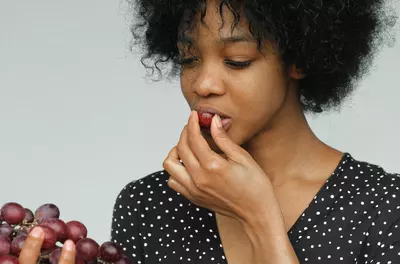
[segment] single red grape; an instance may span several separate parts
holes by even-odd
[[[10,242],[7,238],[3,237],[0,237],[0,256],[5,255],[6,255],[10,254],[11,246]]]
[[[48,249],[54,247],[54,246],[57,241],[57,237],[55,231],[51,228],[47,226],[39,224],[39,225],[35,226],[38,227],[42,228],[42,229],[44,233],[44,240],[42,245],[42,249]],[[32,228],[30,232],[33,230]]]
[[[13,256],[7,255],[3,255],[5,256],[0,256],[0,264],[19,264],[19,262],[17,258]]]
[[[50,264],[58,264],[59,259],[61,255],[61,251],[62,249],[60,248],[58,248],[54,250],[49,254],[49,260]]]
[[[34,221],[34,217],[33,213],[30,209],[26,208],[24,208],[25,214],[24,221],[25,219],[27,223],[32,223]]]
[[[27,236],[25,235],[20,235],[16,237],[15,237],[12,242],[11,245],[11,253],[14,255],[19,256],[19,255],[21,251],[25,240],[26,240]]]
[[[122,257],[123,251],[123,250],[117,243],[113,242],[106,242],[102,244],[100,248],[100,258],[105,261],[107,262],[111,262],[113,263],[117,261]]]
[[[78,258],[84,261],[90,261],[96,259],[99,253],[99,245],[93,239],[87,238],[83,238],[78,241],[76,245],[76,252],[77,258]]]
[[[35,211],[35,217],[39,220],[37,221],[41,222],[49,218],[59,218],[60,214],[59,208],[56,205],[52,204],[45,204],[41,206]]]
[[[87,228],[81,222],[77,221],[71,221],[67,223],[66,222],[67,228],[67,237],[73,241],[75,243],[77,243],[79,240],[87,237]]]
[[[115,262],[114,264],[132,264],[132,261],[125,255],[123,255],[122,258]]]
[[[11,239],[12,233],[13,233],[13,229],[9,224],[5,223],[0,225],[0,236],[3,237],[10,239]]]
[[[67,225],[61,220],[57,218],[49,218],[40,223],[43,225],[47,226],[51,228],[55,231],[57,237],[57,241],[59,241],[63,243],[67,238]]]
[[[25,217],[25,213],[24,209],[20,204],[11,202],[10,203],[6,203],[1,209],[1,213],[3,217],[4,221],[11,225],[18,224],[22,223]]]

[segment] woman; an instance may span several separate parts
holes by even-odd
[[[137,0],[135,8],[138,12],[137,22],[132,31],[136,40],[143,41],[147,51],[142,64],[153,70],[160,70],[161,64],[170,62],[172,73],[179,73],[182,91],[192,112],[177,144],[163,161],[163,170],[150,174],[128,184],[121,192],[116,200],[112,224],[112,240],[120,244],[134,263],[227,263],[231,264],[306,263],[400,263],[400,179],[376,165],[356,160],[348,153],[340,151],[320,141],[310,128],[305,117],[306,112],[319,113],[337,106],[350,93],[368,65],[378,42],[392,25],[393,20],[383,12],[383,1],[287,1],[203,1],[175,0],[153,1]],[[32,258],[26,248],[20,260],[27,264]],[[73,245],[71,251],[64,250],[64,257],[73,259]],[[147,64],[147,59],[153,59],[154,65]]]

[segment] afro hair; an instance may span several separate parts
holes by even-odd
[[[248,22],[250,31],[260,43],[264,40],[274,41],[285,65],[295,65],[305,73],[306,77],[299,81],[299,94],[304,111],[309,112],[319,113],[339,105],[353,90],[357,82],[368,70],[374,55],[386,40],[394,38],[389,30],[394,26],[397,18],[385,4],[384,0],[282,0],[219,0],[219,11],[224,6],[228,7],[234,16],[235,20],[233,27],[244,17]],[[141,60],[143,65],[150,70],[150,76],[156,72],[161,75],[165,65],[169,65],[168,76],[174,76],[180,73],[179,54],[177,43],[179,36],[192,27],[196,17],[199,13],[201,22],[205,16],[207,5],[207,0],[127,0],[132,6],[133,23],[130,28],[133,35],[132,48],[135,44],[141,46],[145,52]]]

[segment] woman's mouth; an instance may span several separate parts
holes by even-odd
[[[214,113],[202,112],[198,112],[199,122],[199,124],[203,132],[210,133],[210,130],[212,119],[213,118],[215,114]],[[226,131],[231,127],[232,123],[232,119],[226,117],[220,116],[224,130]]]

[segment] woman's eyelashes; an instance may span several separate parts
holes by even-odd
[[[229,68],[236,69],[243,69],[249,67],[253,61],[252,60],[244,61],[237,61],[226,59],[225,58],[224,62]],[[179,58],[178,63],[180,65],[186,67],[194,67],[199,60],[199,58],[195,57],[190,57],[188,58]]]
[[[237,61],[229,60],[225,60],[225,64],[227,64],[230,68],[237,69],[241,69],[246,68],[251,65],[252,61],[253,60],[243,61]]]

